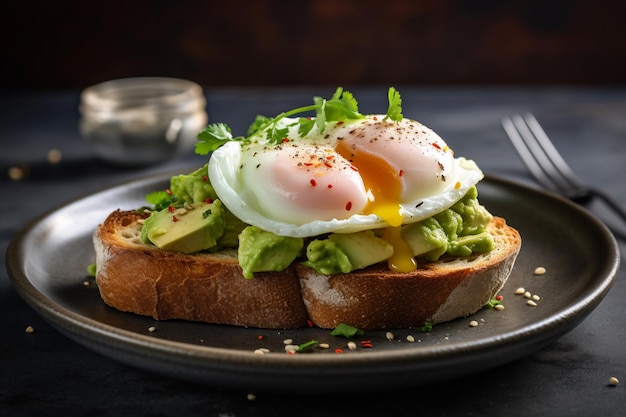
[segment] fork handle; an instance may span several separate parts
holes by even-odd
[[[612,198],[608,195],[602,191],[597,189],[591,188],[593,189],[589,189],[589,192],[600,199],[604,201],[612,210],[626,222],[626,211]]]

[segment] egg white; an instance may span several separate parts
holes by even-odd
[[[277,220],[263,211],[254,191],[242,178],[240,166],[245,162],[241,142],[231,141],[214,151],[209,159],[208,170],[209,178],[219,198],[234,215],[244,222],[281,236],[300,237],[316,236],[326,233],[350,233],[364,230],[388,227],[390,225],[373,214],[366,215],[356,214],[344,219],[316,220],[301,224]],[[483,173],[473,161],[460,157],[454,159],[454,168],[447,178],[442,189],[434,195],[420,198],[400,205],[404,215],[403,224],[417,222],[432,216],[450,207],[464,196],[470,188],[484,178]],[[301,144],[306,145],[308,140],[303,140]]]

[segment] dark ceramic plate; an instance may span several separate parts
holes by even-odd
[[[342,392],[350,390],[388,389],[437,382],[485,370],[509,362],[538,350],[577,326],[601,301],[610,288],[619,264],[619,252],[615,239],[604,225],[585,210],[563,198],[502,179],[488,176],[479,186],[479,199],[492,213],[502,216],[522,233],[523,245],[512,274],[502,291],[504,310],[484,309],[471,317],[437,325],[428,333],[416,328],[393,330],[394,339],[388,340],[385,332],[369,332],[355,339],[356,350],[348,349],[346,338],[330,336],[330,331],[313,328],[283,331],[255,329],[179,321],[157,322],[150,318],[119,312],[104,305],[93,282],[86,273],[87,266],[95,260],[90,236],[97,224],[116,208],[133,209],[143,205],[146,193],[167,187],[169,174],[126,183],[91,195],[46,213],[25,227],[10,244],[7,256],[9,274],[15,287],[25,301],[61,332],[88,348],[132,366],[183,379],[251,391],[297,392],[305,388],[307,392]],[[306,353],[286,354],[283,343],[287,338],[298,344],[314,340],[329,344],[329,348]],[[536,307],[527,306],[525,297],[513,294],[519,286],[541,297]],[[535,276],[533,272],[538,265],[546,268],[546,275]],[[252,353],[261,346],[271,351],[262,355]],[[475,327],[469,326],[471,319],[480,323]]]

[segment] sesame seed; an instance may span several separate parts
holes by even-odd
[[[619,382],[618,378],[614,377],[610,377],[609,381],[609,385],[614,386],[618,385],[619,383]]]
[[[415,339],[413,335],[407,335],[406,340],[411,343],[414,343],[415,341]]]
[[[476,327],[480,324],[475,320],[471,320],[473,321],[470,321],[469,326],[472,327]]]
[[[149,332],[154,332],[156,331],[156,327],[154,326],[150,326],[148,329]]]
[[[331,346],[327,343],[321,343],[320,342],[319,347],[323,349],[327,349]]]
[[[248,393],[247,396],[247,400],[252,401],[256,400],[256,395],[253,393]]]
[[[519,288],[515,291],[516,296],[517,295],[521,295],[525,293],[525,289],[523,287],[521,287]]]
[[[534,275],[542,275],[546,273],[546,268],[544,267],[537,267],[534,271]]]
[[[27,326],[25,330],[27,334],[28,333],[34,333],[34,331],[35,331],[33,326]]]
[[[505,306],[501,304],[498,304],[494,306],[494,310],[495,309],[499,311],[501,311],[505,309]]]
[[[528,291],[527,291],[524,293],[524,297],[527,298],[531,298],[532,296],[532,294]]]
[[[394,334],[391,332],[386,332],[386,336],[387,340],[393,340],[394,338]]]
[[[283,344],[288,345],[289,345],[293,344],[293,340],[291,339],[284,339],[283,342]]]
[[[534,301],[529,299],[527,302],[527,305],[534,307],[538,306],[536,305],[538,304]]]
[[[357,348],[357,346],[355,342],[354,341],[350,341],[347,343],[347,347],[351,350],[356,350]]]
[[[532,298],[533,300],[538,301],[542,298],[541,297],[537,295],[533,295]]]
[[[300,346],[292,344],[288,344],[286,345],[285,346],[285,351],[288,353],[294,353],[298,351],[299,347]]]

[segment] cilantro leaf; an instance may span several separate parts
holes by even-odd
[[[271,123],[273,119],[270,118],[262,115],[257,115],[253,123],[248,127],[247,132],[247,136],[251,136],[251,135],[267,126]]]
[[[364,331],[350,325],[343,323],[341,323],[331,331],[331,336],[342,336],[348,338],[350,338],[356,335],[360,336],[364,334]]]
[[[234,140],[231,129],[226,123],[215,123],[209,125],[199,132],[197,136],[198,141],[195,145],[195,152],[201,155],[205,155],[212,151],[214,151],[225,143],[230,140]]]
[[[392,120],[398,122],[403,119],[402,110],[402,100],[400,94],[394,87],[390,87],[388,91],[388,98],[389,104],[387,112],[383,120],[391,119]]]
[[[301,137],[306,136],[311,130],[315,124],[315,120],[314,120],[310,118],[300,118],[299,120],[299,124],[298,133]]]

